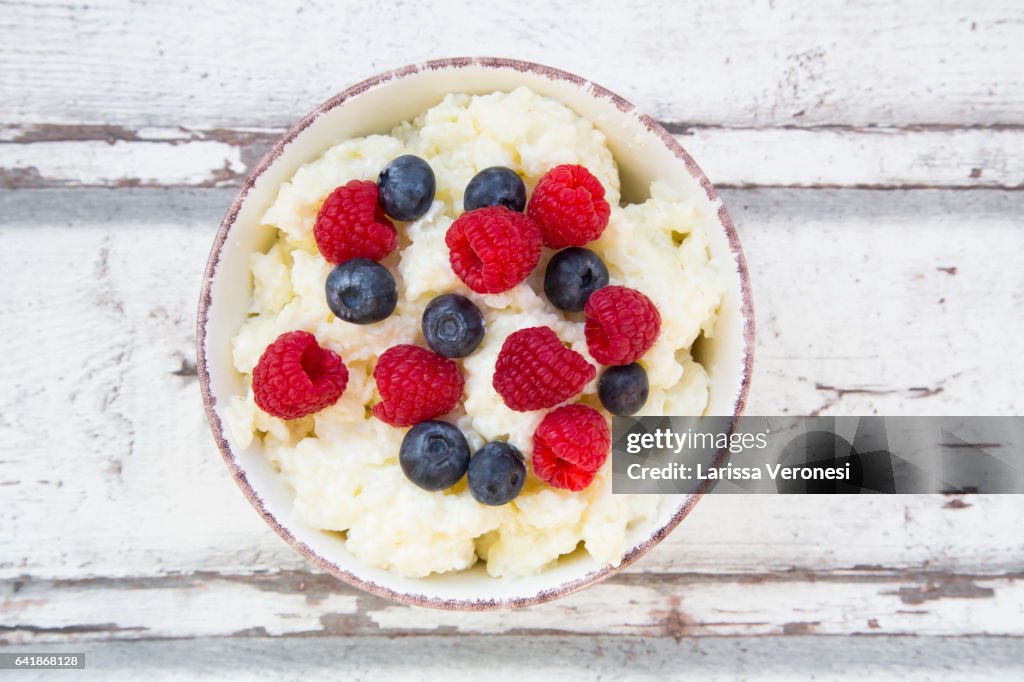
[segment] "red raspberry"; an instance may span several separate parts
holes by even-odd
[[[579,165],[564,164],[551,169],[540,180],[534,189],[526,213],[537,222],[542,231],[544,245],[556,249],[571,246],[582,246],[600,237],[609,222],[610,207],[605,198],[605,191],[599,180],[584,167]]]
[[[378,187],[374,182],[353,180],[335,189],[324,201],[318,213],[314,229],[314,236],[319,249],[325,259],[335,265],[355,258],[368,258],[379,262],[397,247],[397,236],[395,228],[378,203]]]
[[[580,404],[562,406],[546,415],[535,431],[532,464],[535,475],[553,487],[579,491],[589,486],[598,471],[606,460],[611,446],[611,437],[606,419],[594,409]]]
[[[627,365],[636,361],[654,345],[660,332],[661,318],[658,309],[647,296],[634,289],[613,285],[603,287],[592,294],[585,305],[585,335],[591,356],[600,363],[608,365]]]
[[[426,349],[412,345],[404,344],[389,348],[379,358],[373,372],[373,376],[382,401],[373,407],[373,414],[379,419],[393,426],[409,426],[441,416],[452,410],[458,403],[462,394],[464,380],[455,362]]]
[[[551,407],[567,400],[579,393],[596,375],[596,369],[580,354],[564,346],[554,331],[547,327],[533,327],[516,331],[507,337],[498,355],[492,385],[509,408],[518,411],[527,411]]]
[[[501,206],[489,206],[464,213],[449,227],[445,240],[450,252],[451,268],[476,293],[499,293],[509,290],[524,280],[532,271],[539,261],[542,245],[540,228],[528,216]]]
[[[270,415],[284,419],[296,419],[319,411],[335,403],[343,393],[347,385],[348,371],[341,357],[333,351],[319,346],[313,334],[305,331],[293,331],[281,335],[268,346],[260,358],[252,373],[252,383],[256,405]]]

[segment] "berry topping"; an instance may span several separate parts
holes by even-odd
[[[463,203],[465,212],[489,206],[503,206],[514,211],[523,212],[526,205],[526,191],[524,183],[518,174],[509,168],[496,166],[484,169],[475,176],[466,187]]]
[[[515,287],[527,277],[539,261],[542,246],[540,229],[532,219],[502,206],[492,206],[464,213],[449,227],[445,240],[450,252],[450,260],[453,272],[476,293],[500,293]]]
[[[396,220],[407,221],[416,220],[425,214],[433,202],[436,188],[435,176],[429,164],[419,157],[412,155],[403,155],[392,160],[381,172],[378,179],[380,205],[387,214]]]
[[[544,245],[556,249],[568,246],[581,246],[600,237],[608,223],[610,215],[610,207],[605,198],[605,190],[595,176],[582,166],[565,164],[551,169],[540,180],[534,189],[527,208],[528,215],[536,221],[542,230]]]
[[[397,302],[397,289],[395,279],[386,268],[370,259],[356,258],[335,267],[328,276],[326,282],[326,295],[328,307],[340,319],[357,324],[371,324],[387,318],[395,309]]]
[[[497,441],[487,443],[470,458],[468,469],[468,487],[473,497],[482,504],[493,506],[504,505],[518,496],[525,482],[527,472],[524,457],[518,449],[504,442]]]
[[[553,487],[579,491],[590,485],[596,473],[606,461],[611,445],[611,438],[606,419],[594,409],[580,404],[562,406],[546,415],[534,433],[533,469],[536,476]]]
[[[457,405],[462,393],[464,380],[454,362],[426,349],[412,345],[397,345],[384,352],[379,358],[372,374],[382,401],[373,407],[373,414],[379,419],[393,426],[409,426],[444,415]]]
[[[612,285],[602,288],[592,294],[585,307],[585,333],[590,354],[600,363],[610,365],[627,365],[639,359],[656,341],[660,332],[661,320],[659,311],[650,299],[640,292],[630,288]]]
[[[317,216],[314,228],[314,238],[321,253],[328,262],[339,264],[354,258],[366,258],[376,261],[383,259],[397,247],[397,236],[394,226],[378,205],[378,188],[373,182],[353,180],[331,192],[322,204]]]
[[[319,346],[313,334],[305,331],[293,331],[281,335],[268,346],[260,358],[252,373],[252,384],[255,401],[258,407],[268,414],[283,419],[296,419],[319,411],[335,403],[343,393],[348,381],[348,371],[341,357],[333,351]]]
[[[483,316],[479,309],[467,298],[458,294],[447,294],[434,298],[425,309],[422,320],[422,330],[427,344],[440,355],[451,358],[460,358],[471,354],[479,345],[484,337],[485,325]]]
[[[419,487],[429,491],[437,491],[446,489],[456,484],[466,472],[470,459],[469,445],[464,435],[456,426],[443,421],[425,421],[414,426],[406,433],[400,449],[399,460],[402,469],[407,478]]]
[[[647,374],[643,367],[636,363],[627,365],[610,367],[603,372],[598,382],[598,395],[603,406],[611,413],[618,416],[626,416],[633,415],[643,407],[647,400],[649,392],[649,386]]]
[[[598,255],[591,250],[579,247],[570,247],[559,252],[550,260],[545,272],[544,291],[551,303],[561,310],[572,312],[582,311],[587,301],[593,292],[607,285],[609,281],[609,274],[607,268]]]
[[[596,375],[596,370],[582,355],[564,346],[554,331],[547,327],[533,327],[517,331],[508,336],[500,351],[496,362],[493,386],[509,408],[518,411],[535,410],[554,406],[571,398],[580,392]]]

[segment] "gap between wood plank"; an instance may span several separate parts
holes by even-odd
[[[922,568],[898,569],[875,565],[858,565],[845,569],[834,568],[821,570],[799,569],[753,572],[703,572],[682,570],[674,572],[619,572],[599,584],[632,586],[731,584],[757,585],[787,583],[883,584],[902,582],[915,585],[932,586],[935,597],[984,598],[992,594],[976,587],[975,582],[1024,581],[1024,569],[987,573]],[[211,582],[240,583],[268,592],[309,594],[315,597],[333,593],[368,594],[323,571],[311,569],[270,571],[255,569],[250,572],[231,573],[215,571],[202,571],[175,573],[156,576],[96,576],[76,578],[51,578],[44,576],[23,575],[16,578],[0,579],[0,595],[16,595],[27,589],[41,586],[48,590],[75,590],[96,589],[125,591],[175,589]],[[898,595],[906,604],[927,602],[928,590],[921,590],[922,598],[908,592]],[[966,590],[947,589],[954,585],[967,585]],[[375,597],[386,604],[393,602]]]

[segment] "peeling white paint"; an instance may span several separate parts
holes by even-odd
[[[159,185],[210,186],[238,183],[236,175],[245,171],[239,147],[215,141],[196,141],[175,143],[89,140],[85,141],[50,141],[25,144],[0,144],[0,172],[7,174],[30,173],[33,179],[29,184],[88,186]]]

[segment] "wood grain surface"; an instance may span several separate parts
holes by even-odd
[[[479,681],[484,670],[488,679],[503,682],[562,680],[577,682],[613,677],[626,681],[678,679],[721,680],[792,680],[809,679],[828,682],[855,679],[894,679],[921,682],[943,679],[974,682],[1019,678],[1019,640],[1014,638],[940,637],[822,637],[818,636],[686,638],[625,636],[564,636],[551,634],[454,637],[427,635],[414,637],[342,636],[275,638],[253,637],[216,637],[139,641],[111,640],[89,643],[85,662],[96,678],[116,682],[243,679],[258,681],[307,681],[311,676],[358,681],[432,682],[440,678],[457,682]],[[22,670],[17,680],[55,679],[55,675]],[[56,651],[53,644],[33,647],[41,651]],[[82,671],[61,676],[83,675]]]
[[[760,129],[680,125],[664,122],[720,188],[780,187],[888,189],[971,188],[1024,189],[1024,161],[1013,151],[1024,146],[1024,129],[838,128],[825,127]],[[285,129],[239,130],[46,125],[0,127],[0,188],[153,187],[230,187],[239,186],[252,166]]]
[[[207,127],[288,126],[333,93],[381,71],[433,58],[467,55],[507,56],[554,65],[601,83],[661,120],[727,126],[831,125],[848,126],[938,124],[963,126],[1024,124],[1024,75],[1019,67],[1021,5],[1012,1],[943,0],[939,2],[735,0],[683,2],[667,0],[594,0],[583,7],[537,0],[490,4],[472,0],[445,0],[436,3],[284,2],[253,0],[246,2],[97,2],[74,7],[58,2],[4,2],[5,41],[0,41],[0,63],[5,63],[5,122]]]
[[[553,3],[529,0],[501,5],[455,0],[433,3],[111,2],[0,2],[0,267],[5,285],[0,314],[0,651],[87,651],[86,677],[101,679],[421,679],[487,677],[494,679],[861,679],[1015,679],[1024,673],[1024,497],[988,495],[839,498],[707,497],[677,531],[636,565],[608,581],[554,603],[515,612],[473,614],[437,612],[401,606],[356,591],[315,570],[274,536],[237,492],[208,434],[196,381],[193,322],[203,266],[216,226],[245,176],[276,136],[322,100],[355,81],[402,64],[458,54],[491,54],[540,61],[593,78],[664,122],[722,190],[749,259],[759,329],[749,414],[1024,414],[1024,73],[1024,7],[1020,3],[732,0]],[[21,671],[19,679],[46,679],[45,671]]]

